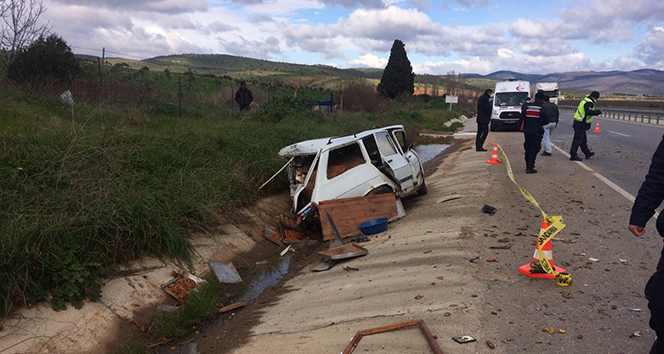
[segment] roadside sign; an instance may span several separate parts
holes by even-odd
[[[458,96],[445,95],[445,102],[450,104],[450,111],[452,108],[452,104],[458,104]]]

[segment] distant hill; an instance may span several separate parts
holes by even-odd
[[[557,82],[562,90],[569,90],[590,91],[595,90],[606,93],[621,94],[642,94],[658,96],[664,96],[664,71],[648,69],[627,72],[621,71],[593,72],[595,71],[581,72],[574,72],[556,73],[543,75],[531,74],[526,74],[510,71],[499,71],[487,75],[469,74],[463,74],[468,78],[481,78],[499,81],[515,78],[532,82],[530,83],[545,82]]]

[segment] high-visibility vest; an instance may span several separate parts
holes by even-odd
[[[594,103],[594,102],[591,98],[587,97],[585,99],[581,101],[575,113],[574,118],[577,122],[578,121],[582,122],[584,118],[586,115],[585,108],[585,104],[588,102]],[[593,120],[594,116],[591,115],[586,118],[586,122],[587,124],[591,124]]]

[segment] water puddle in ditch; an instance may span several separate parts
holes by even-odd
[[[434,159],[435,157],[439,155],[452,145],[449,144],[432,144],[428,145],[419,145],[414,148],[420,158],[422,164]]]

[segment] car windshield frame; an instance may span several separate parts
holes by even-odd
[[[526,101],[529,96],[527,92],[499,92],[494,95],[494,106],[499,106],[503,107],[508,106],[522,106]]]

